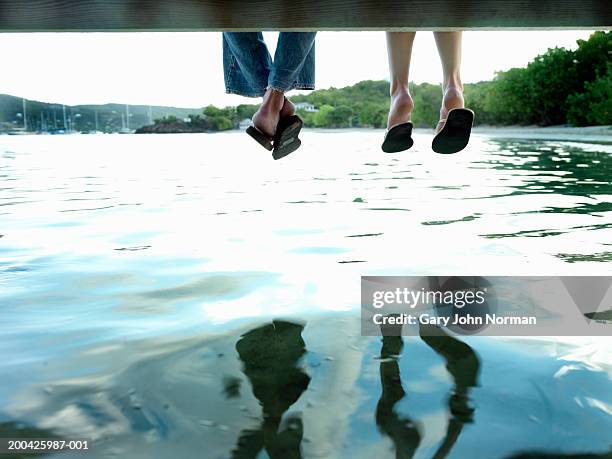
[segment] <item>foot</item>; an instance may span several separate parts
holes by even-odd
[[[284,99],[284,103],[280,113],[280,118],[283,118],[294,115],[296,111],[295,106],[290,100],[285,97]]]
[[[283,110],[287,101],[289,104],[286,110],[290,110],[292,105],[285,97],[283,93],[273,90],[267,90],[264,96],[262,104],[252,118],[253,125],[261,132],[269,137],[273,137],[274,135]]]
[[[399,90],[391,94],[391,101],[389,114],[388,116],[387,129],[399,124],[407,122],[411,120],[411,114],[414,106],[412,98],[407,90]]]
[[[463,90],[462,86],[449,86],[444,89],[444,94],[443,99],[442,106],[440,110],[440,121],[439,121],[435,131],[436,134],[440,132],[443,129],[450,110],[457,108],[464,108]]]

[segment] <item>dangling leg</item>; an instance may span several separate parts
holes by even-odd
[[[387,126],[389,128],[400,123],[410,121],[411,113],[413,109],[413,102],[409,92],[408,80],[413,44],[415,36],[415,32],[387,32],[387,46],[390,75],[390,87],[391,103]]]
[[[443,94],[443,100],[440,112],[440,120],[445,120],[450,110],[454,108],[464,108],[463,87],[460,74],[462,32],[458,32],[434,32],[436,43],[442,66],[443,74],[443,80],[442,84]],[[440,122],[437,131],[441,129]]]
[[[387,124],[387,132],[382,147],[383,151],[391,153],[409,149],[413,143],[411,136],[412,132],[411,115],[413,108],[413,101],[409,91],[409,71],[413,44],[416,32],[387,32],[387,47],[390,75],[390,91],[391,101]]]
[[[291,116],[295,113],[295,106],[285,97],[285,93],[293,88],[303,70],[304,65],[314,66],[314,61],[307,59],[313,47],[316,34],[315,32],[280,32],[273,64],[268,77],[267,88],[264,97],[264,101],[254,118],[269,133],[274,134],[280,118]],[[309,73],[314,74],[314,68],[308,69]]]
[[[269,75],[268,86],[264,99],[264,103],[257,114],[264,121],[274,128],[274,144],[273,159],[279,159],[296,150],[301,144],[299,136],[303,123],[299,117],[294,115],[295,107],[284,95],[293,88],[314,89],[314,44],[316,33],[312,32],[280,32],[273,65]]]
[[[464,108],[463,87],[460,75],[461,51],[461,44],[462,32],[434,32],[443,70],[443,99],[440,114],[440,120],[436,128],[436,134],[432,143],[432,149],[438,153],[449,154],[458,152],[465,148],[468,143],[475,114],[470,110]]]

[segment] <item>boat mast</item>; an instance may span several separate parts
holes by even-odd
[[[26,103],[26,99],[24,98],[22,98],[23,112],[23,125],[24,131],[27,131],[27,122]]]

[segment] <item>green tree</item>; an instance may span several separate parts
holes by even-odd
[[[536,120],[532,110],[533,101],[531,87],[527,75],[527,70],[524,68],[513,68],[507,71],[497,73],[492,83],[484,95],[483,105],[486,111],[490,113],[496,124],[527,124],[532,123]]]
[[[327,122],[329,127],[348,127],[351,125],[351,121],[353,114],[353,109],[346,105],[340,105],[328,113],[326,117]]]
[[[330,105],[321,105],[317,114],[316,112],[313,119],[315,127],[325,127],[329,126],[328,116],[334,109],[334,107]]]
[[[439,112],[442,100],[442,91],[440,86],[426,83],[418,85],[413,85],[411,92],[413,96],[414,108],[412,115],[412,121],[416,127],[435,127],[439,119]]]
[[[567,97],[581,88],[581,83],[577,81],[573,51],[562,48],[554,48],[548,50],[545,54],[538,56],[528,64],[526,76],[529,82],[531,102],[531,111],[537,123],[543,125],[565,124],[567,120]]]
[[[257,105],[241,104],[236,107],[236,111],[237,117],[241,120],[247,118],[252,118],[256,111],[257,111],[258,107]]]
[[[612,64],[609,64],[607,74],[594,80],[585,84],[584,92],[571,95],[568,98],[568,121],[572,124],[579,126],[590,125],[608,125],[612,124]]]
[[[575,52],[574,56],[576,67],[576,75],[578,82],[588,83],[599,77],[605,76],[608,71],[608,66],[612,57],[612,31],[605,32],[603,31],[597,31],[590,35],[589,40],[577,40],[578,48]]]

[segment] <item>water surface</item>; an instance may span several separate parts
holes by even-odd
[[[582,141],[507,139],[476,135],[467,151],[449,158],[429,151],[430,134],[417,132],[412,151],[388,156],[379,151],[380,131],[312,132],[303,133],[304,147],[289,158],[275,162],[242,133],[152,136],[0,136],[0,377],[0,419],[3,431],[93,437],[95,448],[85,457],[397,457],[527,457],[609,453],[612,418],[612,352],[609,339],[503,339],[438,337],[383,340],[358,336],[359,275],[512,275],[611,274],[612,245],[612,145]]]

